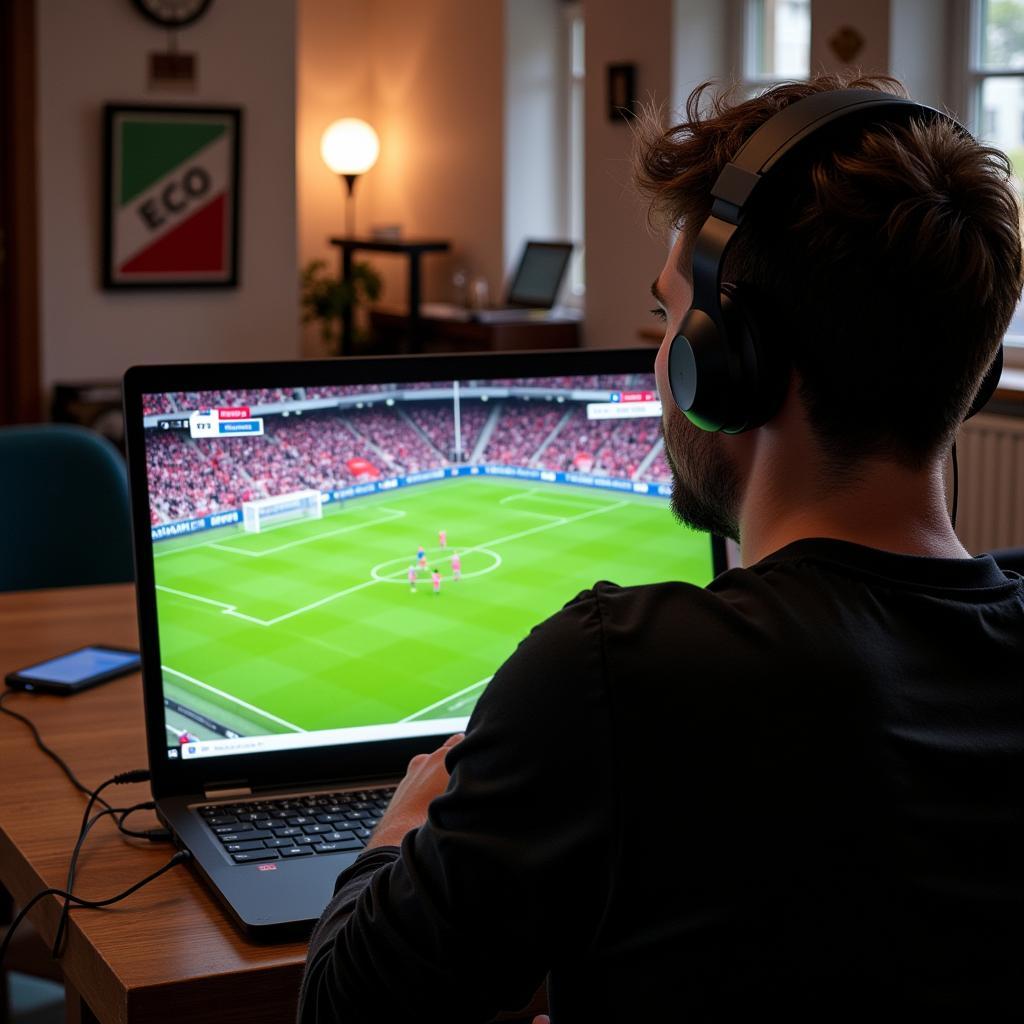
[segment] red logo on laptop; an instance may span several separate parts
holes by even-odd
[[[257,865],[259,871],[275,871],[278,865],[270,863],[271,864],[261,864]]]

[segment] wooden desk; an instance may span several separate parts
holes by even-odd
[[[62,962],[68,991],[68,1021],[109,1023],[176,1020],[225,1024],[293,1021],[306,945],[258,946],[244,939],[206,887],[183,864],[108,910],[74,909]],[[20,904],[43,887],[63,885],[86,799],[35,745],[26,726],[0,714],[0,757],[4,783],[0,790],[0,880]],[[6,705],[32,718],[47,742],[64,757],[85,785],[96,785],[118,772],[147,766],[140,676],[135,674],[68,698],[18,693]],[[130,585],[108,586],[0,594],[0,669],[3,673],[90,642],[137,646],[134,592]],[[166,862],[173,851],[170,845],[124,839],[105,818],[89,835],[80,858],[76,892],[90,899],[115,895]],[[60,907],[57,897],[47,897],[29,915],[47,943],[52,944]],[[104,794],[123,806],[149,799],[148,785],[113,786]],[[153,826],[152,815],[138,814],[138,827]]]
[[[403,315],[375,310],[369,316],[375,345],[385,352],[400,352],[408,349],[408,341],[412,341],[414,351],[456,353],[498,351],[564,349],[579,347],[581,324],[579,320],[527,320],[489,323],[438,319],[422,317],[418,321],[417,334],[412,336],[410,320]]]

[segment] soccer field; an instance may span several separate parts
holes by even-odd
[[[600,578],[627,585],[675,579],[706,583],[712,575],[707,535],[690,532],[673,520],[665,500],[559,485],[464,477],[406,488],[325,507],[324,517],[278,525],[256,534],[233,527],[154,544],[155,565],[169,745],[183,728],[201,739],[219,739],[227,730],[242,735],[296,732],[468,715],[491,675],[533,626]],[[407,576],[421,544],[428,561],[412,592]],[[450,561],[456,550],[462,556],[461,580],[454,581]],[[433,593],[429,570],[437,567],[443,577],[440,593]],[[439,547],[438,531],[447,530],[447,548]]]

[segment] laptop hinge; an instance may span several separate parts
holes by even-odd
[[[204,789],[204,797],[209,800],[221,799],[230,797],[251,796],[252,792],[251,788],[243,784],[239,785],[237,781],[227,786],[221,787],[211,787]]]

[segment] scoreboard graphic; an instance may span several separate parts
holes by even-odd
[[[238,178],[240,111],[235,108],[106,107],[106,139],[104,284],[107,288],[169,286],[233,286],[237,284]]]

